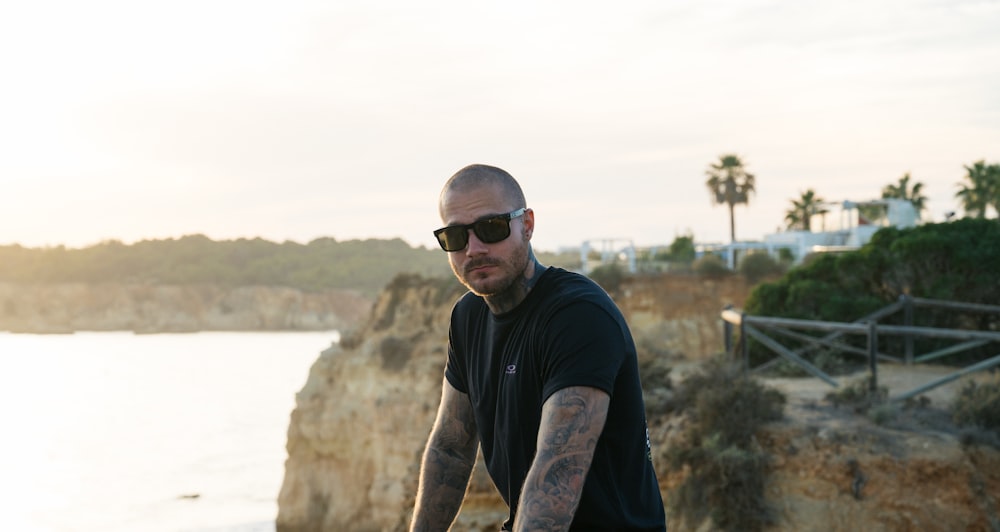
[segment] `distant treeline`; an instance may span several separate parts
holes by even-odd
[[[204,235],[190,235],[178,239],[148,240],[129,245],[116,241],[109,241],[79,249],[68,249],[64,247],[28,248],[17,245],[0,246],[0,282],[25,283],[96,283],[119,282],[159,284],[215,284],[228,286],[269,285],[285,286],[311,291],[334,289],[352,289],[368,295],[376,295],[398,273],[413,273],[429,276],[450,275],[447,259],[441,250],[412,247],[402,240],[354,240],[339,242],[331,238],[320,238],[304,244],[289,241],[277,243],[258,238],[221,241],[214,241]]]

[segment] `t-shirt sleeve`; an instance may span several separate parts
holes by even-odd
[[[468,393],[467,373],[463,356],[465,347],[464,338],[459,334],[467,329],[467,324],[461,323],[460,316],[466,315],[458,309],[466,298],[462,297],[453,308],[451,316],[448,337],[448,357],[445,372],[445,377],[452,387],[463,393]]]
[[[543,330],[543,350],[545,354],[542,369],[542,402],[560,389],[575,386],[586,386],[598,388],[613,396],[615,381],[625,356],[626,342],[619,324],[605,309],[591,302],[581,301],[564,306],[548,320]]]
[[[468,394],[468,387],[466,381],[466,373],[462,367],[460,358],[456,356],[451,341],[449,341],[448,354],[448,359],[445,371],[445,377],[450,384],[458,391],[463,393]]]

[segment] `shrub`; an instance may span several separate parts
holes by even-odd
[[[800,354],[800,356],[810,362],[817,368],[830,375],[843,375],[853,373],[867,366],[862,361],[844,358],[838,351],[827,348],[822,348],[810,354]],[[783,377],[807,377],[811,375],[805,368],[785,358],[782,358],[767,369],[766,374],[770,376]]]
[[[666,451],[668,467],[675,471],[688,468],[688,475],[668,499],[670,510],[688,525],[695,525],[709,516],[718,528],[725,530],[760,530],[774,518],[764,499],[764,481],[770,457],[757,445],[754,435],[762,424],[782,418],[785,399],[780,392],[765,387],[743,374],[738,365],[712,361],[681,382],[674,397],[676,408],[687,413],[689,421],[679,443]]]
[[[790,249],[786,248],[779,248],[778,252],[779,258],[779,262],[785,266],[789,265],[793,263],[795,259],[795,255]]]
[[[752,283],[756,283],[762,279],[769,277],[779,276],[785,272],[785,267],[767,253],[753,253],[744,257],[740,262],[738,270],[743,275]]]
[[[732,273],[722,258],[714,254],[705,254],[694,262],[692,266],[693,271],[700,275],[712,277],[719,277]]]
[[[689,263],[695,260],[696,252],[693,235],[689,235],[677,236],[670,246],[670,260],[677,262]]]
[[[613,293],[619,289],[626,275],[625,271],[617,264],[613,263],[603,264],[593,269],[588,276],[608,292]]]
[[[964,387],[956,397],[952,406],[952,418],[958,425],[971,426],[992,431],[1000,435],[1000,380],[982,384],[970,382]]]
[[[928,224],[908,229],[884,228],[875,233],[870,242],[859,250],[840,254],[819,254],[807,263],[792,269],[779,280],[757,285],[746,300],[745,311],[748,315],[780,317],[842,322],[851,322],[895,302],[904,292],[914,297],[989,304],[1000,301],[1000,285],[997,281],[996,264],[1000,263],[1000,223],[992,219],[964,219],[952,223]],[[1000,331],[1000,314],[922,310],[914,316],[916,326]],[[949,363],[966,364],[994,355],[987,345],[949,357]],[[915,344],[916,352],[930,352],[953,344],[947,339],[917,338]],[[901,353],[903,338],[897,335],[884,335],[879,338],[879,351],[888,353]],[[766,355],[758,344],[751,342],[751,359],[758,362]],[[844,340],[857,347],[865,348],[863,336],[855,335]],[[899,325],[903,319],[900,313],[879,321]],[[793,342],[785,345],[793,349],[798,346]]]
[[[888,396],[888,387],[877,387],[874,393],[871,389],[871,382],[869,377],[863,377],[826,394],[825,399],[837,406],[846,406],[858,413],[866,413],[874,407],[882,404]]]

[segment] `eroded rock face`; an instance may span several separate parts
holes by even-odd
[[[763,442],[775,458],[775,467],[767,482],[767,498],[776,512],[778,531],[814,531],[982,530],[996,530],[1000,523],[1000,451],[984,446],[963,446],[956,438],[930,433],[907,433],[883,429],[862,421],[849,429],[794,426],[784,422],[768,428]]]
[[[957,436],[929,430],[898,430],[877,425],[867,418],[826,405],[809,405],[806,412],[796,406],[786,411],[786,419],[767,425],[756,434],[756,441],[771,458],[771,465],[765,483],[764,497],[775,521],[766,529],[781,532],[830,532],[922,530],[942,531],[963,530],[991,531],[1000,526],[1000,451],[988,446],[963,444]],[[664,451],[679,439],[686,420],[679,416],[657,418],[651,428],[652,441],[660,454],[659,464],[665,464]],[[685,480],[688,471],[667,471],[657,468],[662,492],[666,498]],[[668,514],[668,530],[714,530],[710,520],[698,523],[684,522],[682,516]]]
[[[405,531],[415,496],[420,457],[439,402],[446,354],[448,316],[463,289],[454,281],[402,277],[393,282],[378,298],[365,325],[319,356],[297,400],[288,431],[286,473],[279,498],[278,532],[341,530],[362,531]],[[775,509],[777,530],[991,530],[1000,524],[1000,452],[985,447],[964,447],[955,437],[935,433],[909,434],[878,427],[865,418],[837,417],[838,424],[821,416],[803,420],[793,416],[765,428],[757,440],[776,459],[767,483],[767,498]],[[662,353],[641,352],[640,364],[654,372],[662,361],[643,364],[643,358],[679,352],[693,359],[721,352],[719,311],[727,304],[742,306],[749,288],[740,279],[702,281],[693,276],[630,283],[617,299],[640,345],[660,345]],[[497,530],[506,516],[506,509],[479,462],[455,530]],[[684,419],[658,411],[656,398],[670,392],[643,374],[653,447],[661,453],[670,445]],[[683,473],[666,471],[660,458],[657,470],[665,500],[683,478]],[[711,528],[709,523],[689,524],[670,521],[671,530]],[[866,479],[858,488],[858,474]]]
[[[279,498],[278,530],[286,531],[341,530],[404,530],[414,501],[421,454],[439,403],[447,345],[447,325],[451,307],[463,291],[456,281],[400,277],[378,298],[366,325],[359,331],[343,336],[342,345],[325,350],[311,369],[308,380],[297,398],[288,433],[286,472]]]
[[[666,276],[635,278],[626,283],[615,300],[622,310],[638,344],[656,346],[660,349],[679,354],[689,359],[698,359],[723,352],[721,311],[727,304],[739,308],[743,307],[751,287],[742,276],[729,276],[718,278],[705,278],[678,275]]]
[[[105,331],[130,330],[138,333],[216,331],[335,330],[340,330],[357,325],[371,306],[371,302],[359,294],[347,291],[331,291],[311,293],[284,287],[257,286],[228,288],[212,285],[175,286],[131,284],[80,284],[28,285],[0,283],[0,330],[24,333],[69,333],[77,331]]]

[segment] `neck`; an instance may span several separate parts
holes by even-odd
[[[483,297],[492,314],[501,314],[512,310],[525,299],[546,268],[530,252],[528,262],[521,276],[506,290],[500,293]]]

